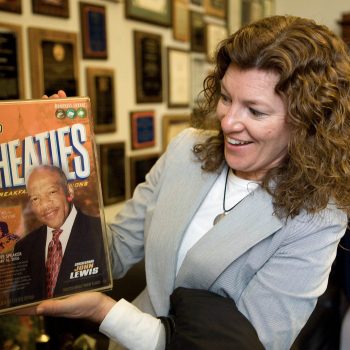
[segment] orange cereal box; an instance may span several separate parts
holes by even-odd
[[[74,98],[7,101],[0,102],[0,279],[0,313],[32,305],[49,298],[57,298],[88,290],[107,290],[112,288],[110,261],[108,249],[95,142],[94,137],[90,101],[88,97],[72,97]]]

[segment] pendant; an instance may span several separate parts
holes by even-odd
[[[213,225],[216,225],[221,219],[225,217],[226,213],[224,212],[219,214],[215,217],[215,218],[213,222]]]

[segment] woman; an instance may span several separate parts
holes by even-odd
[[[133,306],[122,300],[117,302],[101,294],[93,293],[78,295],[59,301],[46,301],[37,307],[37,313],[74,317],[86,317],[101,323],[100,330],[131,349],[164,349],[164,329],[157,316],[167,316],[170,304],[169,297],[176,287],[203,289],[232,299],[241,313],[251,322],[266,349],[289,349],[314,308],[318,297],[324,292],[339,240],[345,232],[349,210],[350,138],[350,61],[346,45],[325,27],[304,18],[274,16],[243,27],[221,43],[217,53],[215,70],[204,82],[205,107],[195,125],[201,130],[216,109],[217,130],[204,131],[189,129],[179,135],[149,173],[145,182],[137,187],[133,197],[110,225],[113,272],[116,278],[122,277],[133,264],[145,257],[147,287],[136,299]]]

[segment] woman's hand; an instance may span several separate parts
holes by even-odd
[[[60,90],[56,93],[58,94],[54,94],[49,97],[47,95],[43,95],[42,98],[46,99],[48,98],[52,99],[50,98],[65,98],[67,97],[66,93],[62,90]]]
[[[35,314],[41,315],[58,317],[77,318],[87,319],[100,324],[113,306],[115,305],[116,301],[104,294],[97,292],[85,292],[83,293],[79,293],[64,299],[54,300],[49,299],[44,301],[37,306],[35,310]]]

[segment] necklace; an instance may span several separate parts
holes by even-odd
[[[229,212],[244,199],[244,197],[240,200],[234,205],[231,208],[227,209],[225,207],[226,192],[228,180],[229,173],[231,169],[229,166],[227,172],[226,176],[224,189],[223,202],[223,212],[218,214],[215,218],[213,222],[213,225],[216,225],[221,219],[225,217],[228,212]]]

